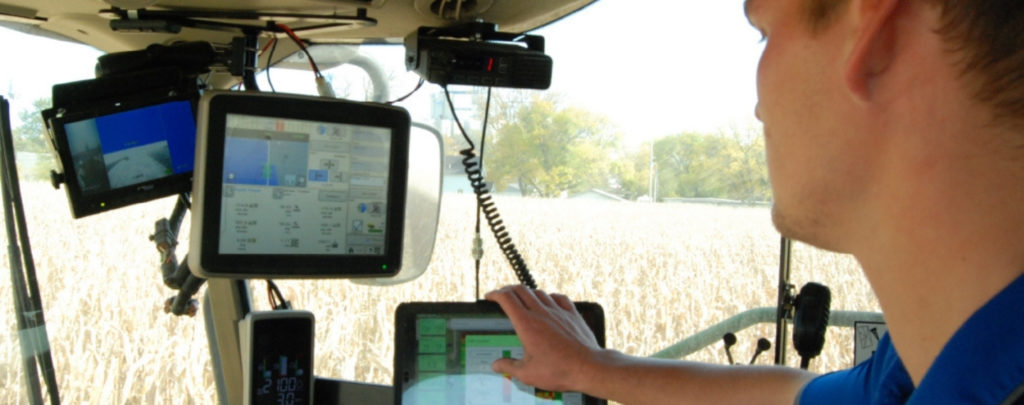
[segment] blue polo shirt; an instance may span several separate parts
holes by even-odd
[[[873,357],[850,369],[826,374],[811,381],[801,393],[798,401],[799,405],[890,404],[925,405],[948,404],[1002,404],[1024,384],[1024,276],[1021,276],[993,298],[969,318],[946,344],[916,389],[888,335],[883,336]]]

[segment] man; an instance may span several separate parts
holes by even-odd
[[[890,331],[874,357],[853,369],[820,376],[784,367],[734,367],[638,358],[599,348],[565,296],[510,286],[486,295],[505,309],[524,343],[525,358],[496,360],[492,368],[539,387],[556,390],[576,390],[628,404],[779,403],[1013,403],[1024,385],[1024,42],[1024,0],[747,0],[745,7],[749,20],[767,39],[758,71],[758,117],[764,124],[769,171],[774,194],[773,221],[783,235],[824,248],[856,256],[882,305]]]

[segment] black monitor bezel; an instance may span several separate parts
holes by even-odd
[[[189,102],[194,125],[196,120],[197,95],[188,93],[171,92],[157,97],[148,93],[101,100],[67,109],[60,108],[44,110],[42,114],[47,129],[52,137],[52,145],[58,158],[73,218],[79,218],[163,197],[187,192],[191,190],[194,170],[175,174],[156,179],[117,188],[113,188],[93,193],[84,193],[77,180],[78,176],[71,153],[65,124],[81,121],[174,102]],[[193,159],[193,170],[196,163]]]
[[[199,223],[193,222],[193,227],[200,227],[200,241],[199,266],[192,270],[206,277],[253,278],[332,278],[393,277],[401,270],[409,147],[410,116],[404,109],[382,104],[353,102],[344,100],[290,95],[285,96],[263,93],[218,92],[207,95],[200,104],[200,133],[205,133],[205,137],[200,137],[201,146],[197,145],[197,161],[203,159],[201,172],[196,173],[204,179],[195,183],[194,191],[203,211]],[[390,176],[387,194],[384,254],[380,255],[312,255],[272,254],[223,254],[219,252],[219,214],[221,210],[223,185],[222,178],[227,114],[237,114],[353,125],[362,125],[387,128],[392,131],[392,146],[389,170]]]

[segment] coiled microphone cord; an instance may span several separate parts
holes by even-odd
[[[463,165],[477,201],[478,213],[482,213],[500,249],[512,268],[518,280],[523,284],[533,289],[537,288],[536,283],[529,271],[527,264],[513,242],[510,235],[501,218],[496,205],[491,196],[481,170],[480,160],[476,154],[474,145],[458,118],[448,90],[446,85],[444,90],[447,101],[454,119],[469,147],[460,151]],[[490,95],[490,88],[488,88],[487,102],[484,113],[484,131],[486,131],[486,121],[489,113]],[[483,134],[480,140],[483,144]]]

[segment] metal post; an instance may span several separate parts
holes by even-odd
[[[790,283],[792,241],[784,237],[781,238],[778,294],[776,322],[775,357],[775,365],[784,365],[788,343],[788,327],[790,316],[792,291],[793,287]]]
[[[209,278],[203,309],[212,360],[213,372],[218,394],[218,403],[225,405],[242,405],[243,376],[238,326],[238,322],[251,311],[251,296],[247,281],[226,279]]]

